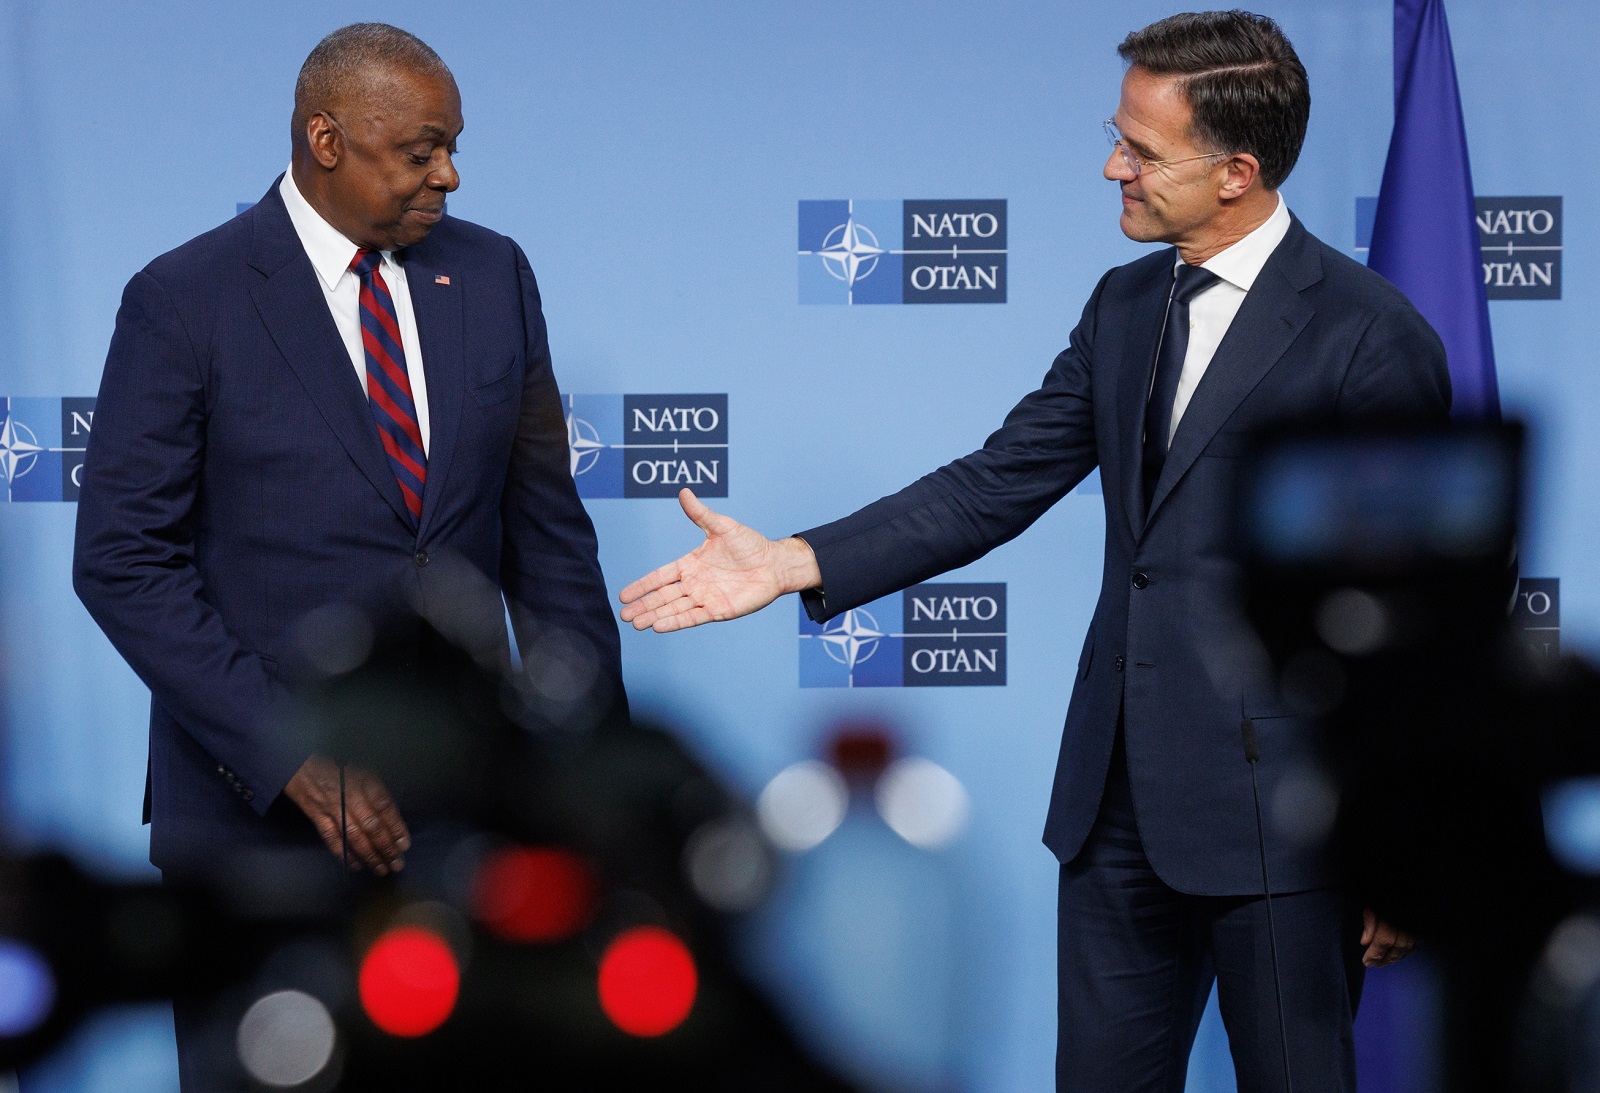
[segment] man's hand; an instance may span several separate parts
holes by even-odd
[[[1410,953],[1416,944],[1413,937],[1383,921],[1370,908],[1363,912],[1364,925],[1360,943],[1367,947],[1362,959],[1365,967],[1372,968],[1385,966],[1395,963]]]
[[[364,864],[380,877],[404,867],[403,853],[411,846],[408,830],[384,784],[371,773],[353,768],[345,769],[345,840],[341,840],[340,827],[341,808],[339,767],[327,757],[313,755],[304,762],[283,791],[309,818],[333,855],[343,857],[347,841],[351,869],[358,869]]]
[[[812,549],[800,539],[770,540],[758,532],[708,508],[687,488],[678,495],[685,514],[706,533],[706,540],[693,551],[635,581],[621,592],[622,618],[637,630],[650,629],[664,633],[705,623],[728,620],[760,610],[785,593],[817,587],[822,581]]]

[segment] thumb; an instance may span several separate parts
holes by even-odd
[[[709,535],[725,530],[725,518],[711,509],[698,499],[691,489],[683,488],[678,497],[682,509],[688,518]]]
[[[1360,940],[1361,945],[1370,945],[1376,936],[1377,916],[1371,908],[1363,910],[1363,930]]]

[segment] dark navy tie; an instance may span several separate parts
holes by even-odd
[[[1169,300],[1157,357],[1153,383],[1146,409],[1143,454],[1143,485],[1147,508],[1166,458],[1174,404],[1189,341],[1189,303],[1194,297],[1219,280],[1218,275],[1201,267],[1180,262],[1176,267],[1174,285]]]
[[[368,398],[383,446],[414,522],[421,516],[427,461],[393,299],[381,272],[381,253],[361,248],[350,265],[360,280],[360,318],[366,363]]]

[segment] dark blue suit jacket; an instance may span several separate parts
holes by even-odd
[[[1443,347],[1433,330],[1400,293],[1376,274],[1315,239],[1296,220],[1252,287],[1185,411],[1146,512],[1141,481],[1141,444],[1146,399],[1175,256],[1169,248],[1106,273],[1040,388],[1023,399],[981,449],[840,521],[800,533],[817,553],[825,592],[806,596],[808,610],[819,620],[969,562],[1019,534],[1098,465],[1104,482],[1106,541],[1101,595],[1078,662],[1043,840],[1064,864],[1078,854],[1098,809],[1119,716],[1124,718],[1129,771],[1145,851],[1159,876],[1179,891],[1209,895],[1259,894],[1261,884],[1249,769],[1241,751],[1240,720],[1255,718],[1261,744],[1260,781],[1269,812],[1280,785],[1306,761],[1310,727],[1283,707],[1266,656],[1241,614],[1241,571],[1229,552],[1231,470],[1254,430],[1304,418],[1441,420],[1448,414],[1449,384]],[[1322,855],[1268,829],[1273,889],[1291,891],[1326,885],[1333,879]]]
[[[74,569],[75,588],[92,615],[152,692],[149,801],[153,862],[163,867],[220,846],[311,838],[288,801],[272,804],[306,755],[282,730],[283,682],[295,624],[321,605],[366,597],[424,603],[457,594],[462,561],[502,588],[524,653],[550,641],[588,651],[598,668],[590,706],[616,709],[623,700],[618,637],[598,563],[594,531],[571,482],[565,428],[535,278],[513,240],[450,216],[403,255],[424,361],[431,420],[428,478],[420,524],[413,528],[354,368],[275,184],[253,209],[150,263],[125,289],[104,373],[82,479]]]

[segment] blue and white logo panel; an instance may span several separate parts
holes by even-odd
[[[43,397],[35,398],[0,398],[0,478],[8,502],[64,501],[75,502],[78,498],[83,460],[92,426],[96,399],[80,397],[59,398]]]
[[[798,276],[800,304],[1004,303],[1006,299],[1007,245],[1006,200],[800,200],[798,220]]]
[[[582,498],[633,498],[674,497],[687,486],[703,497],[728,497],[728,395],[722,394],[563,394],[569,450],[569,466]]]
[[[814,623],[799,605],[800,687],[849,687],[1005,686],[1006,682],[1006,585],[1002,583],[925,583],[846,612],[824,624]]]

